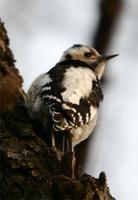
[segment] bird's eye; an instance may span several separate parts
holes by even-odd
[[[86,52],[85,51],[84,56],[88,58],[92,56],[92,53],[90,52]]]

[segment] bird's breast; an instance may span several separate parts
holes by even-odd
[[[65,90],[61,95],[63,99],[64,102],[68,102],[79,105],[80,99],[85,97],[87,98],[90,94],[92,90],[92,81],[96,79],[96,77],[94,73],[89,69],[85,68],[76,68],[72,67],[68,69],[67,69],[64,75],[64,78],[61,84],[65,89]]]

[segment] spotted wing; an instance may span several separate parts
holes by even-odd
[[[41,94],[45,104],[49,107],[49,111],[52,119],[53,121],[53,126],[54,130],[59,131],[68,130],[74,128],[76,128],[82,126],[90,121],[94,116],[98,106],[103,97],[102,91],[98,80],[92,77],[89,81],[90,83],[89,86],[89,94],[87,97],[83,95],[83,90],[79,91],[80,85],[81,82],[76,83],[75,88],[74,86],[75,82],[73,81],[78,80],[77,75],[78,77],[78,70],[73,69],[74,77],[68,86],[65,87],[65,81],[67,77],[66,77],[61,70],[59,74],[59,70],[58,68],[58,73],[56,73],[56,69],[52,70],[53,74],[51,72],[50,74],[51,79],[53,79],[52,82],[45,84],[42,88]],[[83,76],[85,75],[79,73],[80,77],[80,81],[81,81]],[[88,73],[88,79],[87,76],[86,76],[86,80],[82,80],[87,82],[90,75]],[[64,69],[64,74],[65,72],[65,67],[61,68]],[[83,72],[86,73],[86,71]],[[64,94],[66,93],[67,95]]]

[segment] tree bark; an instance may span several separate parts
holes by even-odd
[[[98,4],[99,10],[99,22],[97,27],[96,30],[92,44],[93,47],[97,49],[99,53],[104,54],[108,48],[114,32],[116,27],[116,23],[120,20],[119,19],[123,6],[123,0],[100,0]]]
[[[76,176],[72,178],[69,177],[69,172],[71,169],[69,155],[65,155],[62,160],[59,159],[58,152],[48,146],[44,140],[39,136],[43,133],[38,133],[33,127],[33,123],[30,119],[25,103],[26,95],[22,89],[22,84],[23,80],[15,66],[15,61],[12,52],[9,47],[9,41],[6,30],[3,23],[0,20],[0,105],[1,109],[0,124],[0,200],[21,200],[32,200],[37,199],[41,200],[60,199],[71,199],[78,200],[76,199],[105,200],[113,200],[114,198],[110,195],[108,186],[107,185],[106,177],[104,172],[100,173],[99,178],[90,177],[92,176],[86,174],[80,175],[76,172]]]

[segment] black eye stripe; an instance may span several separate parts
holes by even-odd
[[[84,56],[88,58],[92,56],[92,53],[90,52],[86,52],[85,51]]]
[[[79,48],[83,46],[80,44],[74,44],[72,48]]]

